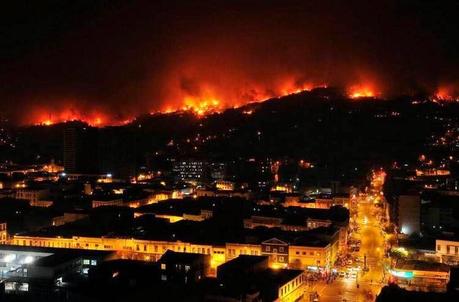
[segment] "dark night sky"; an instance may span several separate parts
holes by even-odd
[[[16,0],[0,8],[0,104],[4,113],[21,122],[34,122],[36,112],[54,114],[60,110],[73,110],[84,116],[103,111],[110,119],[121,119],[141,113],[181,105],[185,97],[216,97],[226,104],[234,104],[277,93],[285,81],[321,83],[346,86],[370,83],[385,95],[411,92],[422,90],[434,91],[440,86],[454,87],[459,81],[459,2],[455,1],[345,1],[256,1],[102,1],[92,0],[70,1],[24,1]]]

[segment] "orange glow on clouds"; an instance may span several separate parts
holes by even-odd
[[[204,85],[196,91],[186,93],[183,91],[178,93],[159,113],[171,113],[179,111],[188,111],[193,113],[199,117],[209,114],[218,113],[228,108],[236,108],[254,102],[259,102],[278,97],[306,92],[318,88],[326,88],[327,84],[320,84],[309,82],[303,82],[296,80],[292,77],[285,80],[272,84],[273,87],[269,89],[259,86],[251,86],[242,91],[235,92],[216,88],[210,85]],[[78,101],[73,100],[68,102],[63,102],[59,108],[40,108],[33,110],[31,116],[26,119],[26,123],[47,126],[70,121],[82,121],[92,126],[101,127],[111,125],[122,125],[130,123],[134,118],[135,114],[127,112],[123,117],[116,117],[108,112],[101,110],[81,110],[78,105]],[[348,91],[349,97],[355,99],[373,97],[377,96],[373,85],[366,84],[352,86]],[[173,100],[181,100],[180,103]]]

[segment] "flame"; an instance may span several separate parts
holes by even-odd
[[[290,80],[285,81],[272,90],[263,89],[259,87],[253,87],[246,92],[242,93],[244,97],[243,99],[233,100],[230,102],[221,101],[227,98],[225,93],[217,94],[214,89],[211,89],[207,86],[202,95],[196,96],[197,95],[192,96],[188,95],[183,97],[182,106],[179,108],[168,106],[159,112],[164,113],[170,113],[182,110],[185,111],[190,111],[199,116],[203,116],[214,113],[218,113],[225,109],[231,108],[235,109],[247,104],[254,102],[261,102],[272,98],[276,98],[288,95],[296,94],[310,91],[316,88],[325,88],[328,86],[324,84],[317,85],[309,82],[303,83],[290,79]],[[250,114],[253,112],[242,112],[245,114]]]
[[[219,112],[219,111],[224,108],[221,106],[221,101],[213,97],[206,98],[202,99],[194,97],[186,97],[184,101],[184,106],[181,108],[186,111],[191,111],[195,113],[196,115],[201,116],[211,113]]]
[[[450,86],[442,86],[438,88],[433,97],[433,100],[436,101],[452,101],[456,98],[453,96],[454,92],[454,88]]]
[[[238,108],[253,102],[261,102],[269,99],[311,91],[317,88],[327,88],[326,84],[319,84],[307,81],[299,81],[293,77],[285,80],[273,84],[273,89],[267,89],[260,86],[251,86],[239,91],[233,93],[208,84],[190,93],[179,92],[171,102],[168,102],[166,107],[158,111],[153,111],[149,114],[164,113],[170,113],[182,111],[188,111],[194,113],[198,118],[210,114],[218,113],[228,108]],[[82,121],[92,126],[99,127],[110,125],[124,125],[134,121],[133,117],[126,116],[117,118],[110,114],[102,110],[95,110],[83,111],[78,109],[78,102],[74,100],[61,108],[40,108],[32,112],[31,119],[33,124],[47,126],[70,121]],[[353,85],[348,90],[349,97],[353,99],[374,97],[378,95],[375,91],[375,86],[369,84]],[[242,113],[248,115],[252,114],[252,110],[247,110]],[[181,100],[179,106],[172,106],[178,102],[173,100]]]
[[[349,92],[349,97],[353,99],[366,98],[372,98],[376,96],[377,94],[374,89],[372,85],[366,84],[364,85],[355,85],[350,87]]]
[[[50,126],[54,124],[54,122],[52,120],[48,119],[47,119],[43,121],[39,124],[46,126]]]
[[[59,109],[51,110],[53,109],[46,109],[42,108],[41,110],[31,111],[33,112],[31,118],[34,122],[32,123],[36,125],[47,126],[51,126],[59,123],[63,123],[73,121],[81,121],[86,123],[92,126],[99,127],[107,125],[124,123],[125,121],[120,123],[110,119],[108,114],[102,112],[98,112],[83,113],[79,111],[72,109],[66,109],[59,111]]]

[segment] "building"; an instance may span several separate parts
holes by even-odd
[[[288,259],[289,267],[299,269],[320,269],[328,270],[332,268],[336,261],[339,253],[339,245],[338,241],[325,242],[327,241],[317,241],[311,241],[306,245],[301,240],[289,245]]]
[[[54,226],[60,226],[69,223],[77,221],[88,217],[88,215],[87,214],[77,213],[63,213],[65,214],[59,216],[53,217],[52,224]]]
[[[261,254],[264,255],[269,256],[269,260],[275,268],[283,267],[287,267],[289,262],[289,245],[288,243],[276,238],[272,238],[261,243]]]
[[[234,183],[234,182],[223,180],[216,180],[215,182],[215,186],[216,190],[223,191],[234,191],[235,186]]]
[[[391,275],[391,281],[408,290],[435,292],[446,292],[450,277],[450,270],[449,266],[441,263],[419,261],[415,260],[409,260],[407,261],[399,261],[394,268],[390,271]]]
[[[201,182],[207,180],[208,176],[208,165],[206,161],[190,159],[185,160],[180,160],[175,162],[173,168],[173,172],[177,181],[196,181]]]
[[[108,199],[104,199],[94,200],[92,202],[92,208],[95,208],[105,206],[123,206],[124,204],[123,199],[117,198],[106,198]]]
[[[274,192],[292,193],[293,191],[293,185],[285,183],[278,183],[273,186],[272,185],[271,191]]]
[[[423,194],[422,198],[421,215],[421,224],[424,231],[451,231],[453,232],[459,228],[459,218],[456,214],[459,209],[459,197],[454,195],[449,194],[449,192],[428,192],[431,194]]]
[[[397,223],[400,232],[406,235],[410,235],[414,233],[419,233],[421,224],[420,222],[421,216],[421,205],[420,196],[417,194],[409,195],[401,195],[398,197],[397,208],[397,213],[396,215],[397,219]]]
[[[0,244],[6,244],[8,240],[7,223],[5,222],[1,223],[0,224]]]
[[[46,208],[51,207],[54,203],[53,201],[49,200],[34,200],[36,201],[31,201],[29,202],[30,206],[35,207],[39,207]]]
[[[436,242],[436,256],[438,256],[441,262],[450,265],[458,265],[459,263],[459,241],[457,240],[441,240],[437,239]]]
[[[42,237],[26,235],[14,235],[8,242],[13,245],[36,247],[44,247],[109,251],[115,251],[122,257],[126,259],[157,260],[168,250],[178,252],[204,254],[211,256],[211,269],[215,269],[218,265],[242,255],[264,255],[270,258],[272,267],[276,268],[288,266],[304,269],[311,265],[319,266],[324,268],[329,267],[336,261],[339,245],[337,235],[333,236],[328,241],[306,238],[286,245],[285,241],[277,239],[268,240],[261,244],[254,244],[231,242],[222,245],[203,244],[177,241],[146,240],[130,238],[88,237],[79,236],[65,237]]]
[[[73,122],[67,124],[64,130],[64,144],[63,149],[64,169],[65,173],[70,174],[78,173],[83,174],[95,174],[99,173],[98,154],[98,133],[97,129],[78,122]]]
[[[227,168],[225,163],[218,162],[214,162],[210,164],[210,178],[214,180],[218,180],[225,179],[227,175],[226,176],[226,172]]]
[[[264,270],[269,268],[269,257],[267,256],[241,255],[223,264],[218,266],[217,271],[217,275],[219,280],[226,281],[232,281],[236,276],[240,274],[247,275],[256,273]]]
[[[168,250],[161,257],[158,261],[161,272],[161,281],[174,282],[185,284],[192,282],[196,282],[202,279],[209,274],[210,268],[210,256],[196,253],[176,252]]]
[[[61,249],[37,247],[30,247],[3,245],[0,248],[0,268],[1,274],[5,287],[5,294],[29,294],[34,296],[39,293],[48,292],[50,293],[60,287],[65,287],[65,281],[68,276],[77,274],[83,277],[88,275],[89,269],[96,266],[101,262],[111,258],[114,254],[112,252],[90,251],[67,249]]]
[[[15,194],[16,199],[28,200],[32,203],[45,199],[49,196],[49,191],[48,189],[30,188],[26,188],[24,189],[18,189],[16,192],[16,196]]]
[[[239,302],[242,296],[242,301],[299,301],[304,295],[306,288],[305,282],[306,278],[303,270],[277,269],[269,269],[269,260],[267,256],[256,256],[242,255],[222,265],[217,268],[217,279],[220,287],[226,288],[227,292],[217,291],[207,297],[211,301],[233,301],[234,297],[239,297]]]

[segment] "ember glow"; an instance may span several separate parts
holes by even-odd
[[[81,121],[96,127],[115,124],[119,124],[122,122],[118,122],[110,118],[107,114],[100,112],[96,112],[84,113],[74,109],[55,110],[45,109],[40,109],[38,110],[32,111],[31,117],[30,124],[45,126],[50,126],[55,124],[67,122],[72,121]]]
[[[327,84],[315,84],[311,82],[301,82],[290,78],[287,80],[281,81],[272,88],[261,88],[261,85],[256,85],[237,94],[233,94],[214,88],[210,89],[208,85],[198,93],[191,95],[184,95],[179,93],[177,98],[183,100],[176,105],[172,105],[178,103],[172,101],[160,111],[152,111],[152,114],[157,113],[171,113],[179,111],[188,111],[194,113],[197,117],[201,117],[210,114],[218,113],[229,108],[237,108],[253,102],[260,102],[275,98],[311,91],[318,88],[327,88]],[[92,126],[99,127],[111,125],[121,125],[130,123],[135,117],[134,114],[116,118],[112,114],[99,110],[89,110],[83,111],[78,109],[78,103],[74,101],[61,111],[58,107],[53,109],[47,108],[42,108],[35,110],[31,115],[31,119],[26,120],[26,124],[31,124],[47,126],[70,121],[82,121]],[[376,96],[372,86],[353,86],[349,89],[351,98],[366,98]]]
[[[247,88],[237,93],[230,93],[221,89],[213,88],[209,88],[211,85],[206,85],[205,89],[198,89],[199,92],[193,94],[184,96],[179,92],[177,99],[182,99],[181,104],[177,106],[169,105],[162,109],[159,113],[172,113],[178,111],[188,111],[192,112],[198,116],[204,116],[208,114],[218,113],[229,108],[237,108],[255,102],[261,102],[270,99],[304,92],[308,92],[316,88],[326,88],[328,85],[322,84],[303,83],[289,79],[285,81],[280,81],[280,84],[276,84],[271,88],[262,88],[262,85],[253,85],[253,87]],[[171,102],[172,105],[177,102]]]
[[[455,12],[446,5],[435,7],[444,11],[432,17],[433,10],[413,1],[417,5],[400,4],[396,1],[352,4],[333,1],[287,1],[256,0],[252,1],[192,1],[180,1],[180,6],[171,1],[119,1],[108,9],[103,4],[98,8],[91,8],[94,1],[85,1],[87,9],[75,10],[71,6],[62,14],[51,14],[44,19],[39,10],[26,10],[30,20],[38,20],[19,27],[5,38],[0,72],[2,111],[17,124],[49,124],[78,119],[98,126],[117,124],[148,112],[172,112],[186,109],[201,115],[281,96],[307,91],[320,86],[340,87],[345,89],[347,95],[355,99],[394,95],[414,94],[419,91],[434,95],[438,83],[459,81],[458,60],[450,57],[456,55],[457,26],[446,25],[444,16]],[[445,99],[459,95],[440,91],[436,99]],[[450,38],[446,44],[438,43],[437,34]],[[400,18],[396,12],[406,9],[407,18]],[[93,11],[95,15],[87,16],[79,15],[84,11]],[[413,45],[417,45],[422,40],[424,45],[413,52]],[[57,31],[48,33],[50,23]],[[435,32],[429,28],[429,22],[436,27]],[[62,102],[67,98],[73,99],[72,103]],[[123,35],[127,28],[133,34]],[[458,22],[454,14],[450,19]],[[378,19],[373,13],[378,11]]]
[[[353,99],[366,98],[373,98],[379,93],[376,93],[374,88],[370,85],[355,85],[357,86],[352,86],[349,90],[349,97]]]
[[[318,85],[309,82],[301,83],[298,82],[293,79],[289,79],[282,84],[280,91],[281,95],[286,95],[295,94],[303,92],[310,91],[313,89],[318,88],[324,88],[328,86],[324,84]]]
[[[221,104],[221,103],[218,99],[214,98],[197,99],[192,97],[187,97],[184,102],[184,105],[182,109],[186,111],[191,111],[195,113],[196,115],[201,116],[211,113],[218,112],[222,109]]]
[[[435,93],[432,99],[435,101],[447,102],[456,100],[459,98],[458,97],[455,92],[455,88],[451,85],[443,85],[445,86],[440,86]]]

